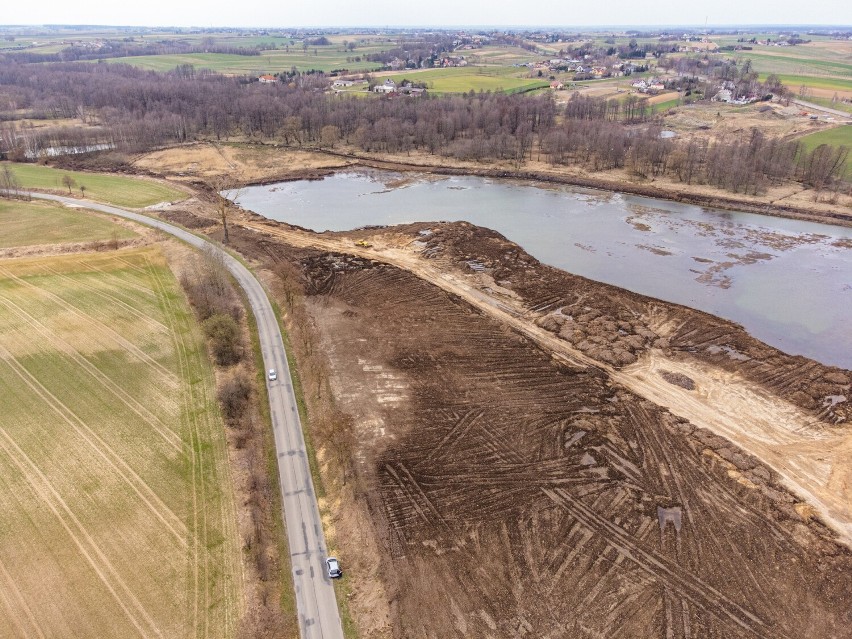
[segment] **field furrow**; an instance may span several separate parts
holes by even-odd
[[[27,455],[8,435],[5,430],[0,429],[0,448],[18,469],[33,492],[52,512],[65,530],[72,541],[89,563],[92,569],[108,590],[116,603],[122,610],[142,637],[153,635],[163,637],[161,631],[105,555],[100,551],[99,546],[76,517],[66,501],[59,495],[45,476]]]

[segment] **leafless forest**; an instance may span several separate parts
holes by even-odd
[[[793,178],[819,190],[839,181],[849,149],[823,145],[806,152],[797,142],[768,137],[757,130],[709,141],[662,139],[660,126],[647,102],[633,96],[622,102],[577,96],[561,107],[548,95],[510,95],[483,93],[449,97],[363,99],[330,95],[322,91],[328,78],[318,73],[295,73],[274,84],[259,84],[255,78],[229,77],[184,66],[168,73],[147,72],[124,65],[75,63],[29,64],[5,60],[0,69],[0,155],[17,160],[37,157],[44,147],[108,145],[120,152],[138,152],[164,145],[202,139],[236,139],[324,149],[341,147],[368,152],[421,153],[482,162],[509,161],[520,167],[528,159],[546,160],[555,165],[579,165],[591,170],[626,168],[638,176],[670,176],[686,184],[705,183],[736,193],[759,193],[776,181]],[[17,119],[22,112],[33,118],[85,121],[87,126],[54,126],[42,130],[21,126]]]

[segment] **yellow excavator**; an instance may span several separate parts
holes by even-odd
[[[366,248],[371,248],[372,244],[369,243],[364,240],[360,240],[356,242],[355,241],[355,245],[359,247]]]

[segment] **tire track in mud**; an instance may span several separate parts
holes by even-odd
[[[49,299],[62,308],[103,334],[109,335],[113,340],[144,363],[158,371],[166,379],[174,385],[178,385],[180,381],[174,374],[135,345],[108,326],[90,316],[60,297],[46,290],[32,284],[3,268],[0,268],[0,275],[14,282],[23,287],[36,292],[41,296]]]
[[[278,228],[276,224],[245,221],[242,226],[268,236],[280,238],[292,246],[318,249],[390,264],[464,300],[487,315],[527,337],[555,358],[576,369],[599,371],[617,384],[691,422],[729,439],[768,465],[782,477],[786,487],[814,506],[847,546],[852,547],[852,511],[842,505],[832,493],[832,488],[846,489],[849,472],[843,466],[852,467],[852,436],[835,443],[828,441],[822,427],[816,429],[826,441],[822,451],[801,457],[795,465],[785,450],[771,448],[751,432],[750,410],[741,410],[735,415],[729,414],[728,400],[734,398],[747,404],[756,401],[766,415],[765,424],[786,424],[783,441],[793,446],[810,444],[808,434],[813,433],[816,417],[808,416],[800,409],[778,398],[768,400],[755,389],[730,375],[730,384],[715,389],[717,394],[700,398],[661,380],[653,379],[643,373],[644,360],[619,370],[589,357],[555,334],[534,324],[525,314],[529,309],[507,310],[506,302],[500,302],[423,260],[412,251],[397,247],[367,249],[356,247],[345,240],[320,237],[297,231]],[[814,475],[820,454],[832,456],[841,455],[832,468],[829,489],[823,481]],[[699,370],[691,374],[701,381]],[[764,426],[754,425],[759,431]],[[835,455],[831,450],[842,450]]]
[[[95,541],[55,489],[49,480],[1,426],[0,428],[0,448],[19,470],[35,496],[49,508],[95,573],[132,624],[143,638],[154,636],[164,637],[157,625]]]
[[[708,556],[703,544],[708,543],[715,548],[709,552],[713,560],[726,567],[723,573],[731,577],[726,585],[728,591],[734,590],[743,595],[748,593],[757,598],[770,610],[769,602],[758,594],[763,587],[757,583],[746,562],[735,567],[730,557],[738,553],[728,553],[735,548],[722,548],[722,543],[731,543],[726,539],[719,539],[714,535],[699,536],[695,534],[699,526],[695,516],[696,508],[684,486],[685,482],[695,486],[705,483],[695,476],[699,472],[683,464],[671,454],[671,448],[663,443],[658,428],[664,428],[663,424],[655,425],[649,412],[641,403],[630,403],[626,405],[628,414],[632,423],[634,436],[642,443],[639,447],[648,452],[659,467],[666,470],[655,475],[661,479],[665,493],[670,496],[686,519],[683,532],[675,528],[675,544],[673,561],[695,575]],[[666,608],[666,622],[667,632],[684,636],[689,628],[688,597],[665,587],[663,600]],[[722,528],[723,524],[715,508],[705,508],[704,515],[714,524],[714,528]],[[755,592],[743,587],[739,576],[744,571],[754,582]],[[678,627],[684,630],[683,634],[675,632],[676,619],[672,611],[675,604],[681,606],[682,614],[678,616]],[[660,523],[660,540],[661,552],[665,551],[664,534],[669,524]],[[687,535],[690,541],[688,550],[683,548],[682,541]],[[718,512],[730,512],[720,508]]]
[[[424,461],[431,461],[436,455],[443,454],[444,451],[452,448],[457,441],[465,437],[469,430],[482,418],[484,411],[470,410],[464,414],[450,430],[446,435],[425,457]]]
[[[542,489],[543,493],[556,504],[562,507],[585,526],[608,541],[618,553],[629,559],[669,588],[676,588],[679,593],[698,607],[738,628],[762,639],[793,639],[770,627],[760,618],[724,595],[715,588],[690,573],[681,570],[668,559],[663,556],[639,546],[626,531],[604,518],[562,489]]]
[[[690,366],[683,362],[666,360],[656,353],[651,353],[635,364],[613,373],[612,378],[626,388],[698,426],[722,436],[756,457],[776,472],[791,491],[815,507],[822,517],[839,535],[839,539],[848,546],[852,544],[852,510],[848,504],[849,486],[844,483],[832,486],[821,476],[827,463],[832,475],[837,473],[848,478],[852,467],[852,435],[825,428],[799,408],[768,396],[766,392],[740,385],[735,375],[728,372],[706,373],[701,365]],[[657,373],[662,366],[700,381],[695,391],[689,391],[666,382]]]
[[[54,333],[33,316],[0,293],[0,303],[15,314],[37,333],[41,334],[45,339],[50,344],[67,359],[72,361],[84,370],[102,386],[105,390],[118,399],[154,431],[171,447],[177,452],[182,454],[181,441],[177,434],[102,372],[76,349]]]
[[[383,524],[392,559],[406,554],[424,577],[402,580],[398,606],[410,608],[398,620],[417,623],[416,611],[430,604],[436,612],[450,598],[467,618],[467,637],[512,636],[530,620],[533,636],[571,636],[571,621],[582,621],[572,636],[625,636],[728,639],[827,636],[806,617],[818,609],[830,620],[838,602],[837,584],[849,585],[832,553],[824,529],[807,524],[730,476],[701,447],[711,437],[636,396],[597,365],[584,371],[553,363],[537,337],[505,329],[508,323],[464,297],[451,290],[437,291],[442,303],[433,302],[437,287],[412,268],[404,279],[378,251],[368,270],[336,279],[333,301],[316,300],[316,319],[329,309],[347,319],[322,321],[329,335],[350,331],[369,344],[382,344],[373,359],[407,377],[411,407],[404,425],[377,446],[376,482],[380,490],[375,506],[387,515]],[[410,501],[384,471],[385,464],[401,461],[452,528],[446,532],[417,515]],[[659,560],[675,577],[625,546],[602,526],[596,531],[549,498],[542,490],[564,491],[600,518],[621,529],[626,540]],[[683,510],[682,549],[676,547],[674,520],[659,522],[658,507]],[[296,251],[293,259],[310,277],[316,253]],[[460,636],[432,616],[433,625],[417,628],[443,636]],[[342,349],[338,338],[331,338],[339,355],[361,356],[369,346]],[[484,411],[475,428],[460,421],[472,411]],[[816,561],[828,571],[819,575],[807,570]],[[578,599],[591,593],[585,610],[578,609]],[[563,584],[547,579],[559,569]],[[481,611],[488,612],[487,628],[482,626]],[[541,358],[547,366],[526,365]]]
[[[0,358],[41,400],[49,408],[74,430],[87,445],[106,463],[147,508],[154,517],[158,519],[179,545],[186,546],[186,526],[150,487],[109,445],[69,408],[57,398],[17,361],[17,359],[0,344]]]

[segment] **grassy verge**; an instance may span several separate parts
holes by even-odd
[[[348,639],[358,639],[359,635],[358,630],[351,615],[348,604],[349,600],[352,595],[352,589],[349,581],[344,575],[344,578],[335,580],[334,586],[336,598],[338,605],[344,636]]]
[[[156,204],[160,202],[182,200],[188,195],[180,190],[154,181],[120,176],[62,170],[35,164],[4,163],[0,165],[9,167],[18,180],[22,188],[58,191],[67,194],[69,189],[63,181],[67,177],[72,180],[71,191],[73,195],[80,195],[83,186],[85,197],[120,206],[139,208]]]

